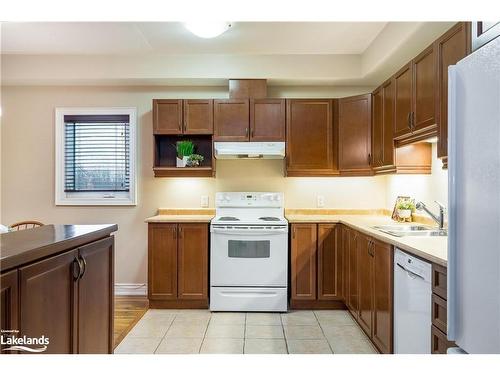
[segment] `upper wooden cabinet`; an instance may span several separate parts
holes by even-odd
[[[200,223],[149,223],[148,228],[148,296],[151,308],[206,308],[208,304],[208,224]]]
[[[427,138],[436,134],[436,90],[437,84],[436,63],[434,45],[431,45],[423,51],[416,57],[402,68],[394,77],[395,83],[395,112],[394,135],[395,140],[398,145],[406,144]]]
[[[248,141],[250,133],[249,132],[249,99],[218,99],[214,101],[214,141]]]
[[[339,165],[340,173],[344,175],[372,175],[371,132],[371,103],[372,101],[371,94],[362,95],[339,99]]]
[[[183,134],[213,134],[213,99],[191,99],[183,101],[184,116],[183,117]]]
[[[153,99],[153,133],[159,135],[164,134],[168,135],[185,134],[213,134],[213,100],[209,99],[191,99],[187,100],[173,99]]]
[[[448,129],[448,67],[455,64],[470,53],[471,49],[470,42],[470,23],[465,22],[458,23],[435,42],[435,49],[437,57],[437,64],[438,84],[436,96],[437,96],[437,110],[436,114],[438,127],[438,141],[437,154],[439,158],[442,158],[444,167],[447,167]]]
[[[396,138],[410,134],[412,128],[411,124],[412,112],[412,78],[413,74],[412,70],[413,66],[411,61],[398,71],[394,76],[394,94],[395,98],[394,119],[394,129],[393,136]]]
[[[378,87],[372,94],[373,95],[372,100],[372,150],[373,160],[372,164],[374,169],[379,168],[383,166],[383,149],[384,141],[383,137],[384,133],[383,104],[383,91],[382,87]]]
[[[333,119],[334,115],[334,108],[336,101],[328,99],[291,99],[286,101],[287,111],[286,122],[287,176],[321,176],[338,175],[336,152],[336,126]]]
[[[250,141],[258,141],[262,142],[267,141],[285,142],[285,99],[250,99]]]

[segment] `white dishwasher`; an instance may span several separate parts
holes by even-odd
[[[408,254],[399,249],[395,249],[394,264],[394,353],[399,354],[431,354],[431,283],[432,269],[431,264]]]

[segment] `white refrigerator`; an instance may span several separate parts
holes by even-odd
[[[448,339],[455,342],[465,353],[500,353],[500,36],[449,68],[449,111],[448,115],[449,133],[448,159],[449,171],[449,226],[448,251]]]

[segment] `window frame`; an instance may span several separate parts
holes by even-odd
[[[56,107],[55,112],[55,205],[93,206],[133,206],[137,205],[137,175],[136,171],[137,161],[136,159],[137,155],[136,149],[137,143],[136,137],[137,109],[134,107]],[[129,146],[130,184],[128,192],[65,192],[65,126],[64,115],[111,115],[110,114],[129,115],[129,133],[130,139]]]

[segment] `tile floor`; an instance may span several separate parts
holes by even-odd
[[[346,311],[331,310],[311,311],[307,310],[295,311],[283,314],[275,313],[212,313],[207,310],[156,310],[150,309],[115,349],[116,354],[192,354],[196,353],[219,354],[353,354],[376,354],[376,350],[362,331]]]

